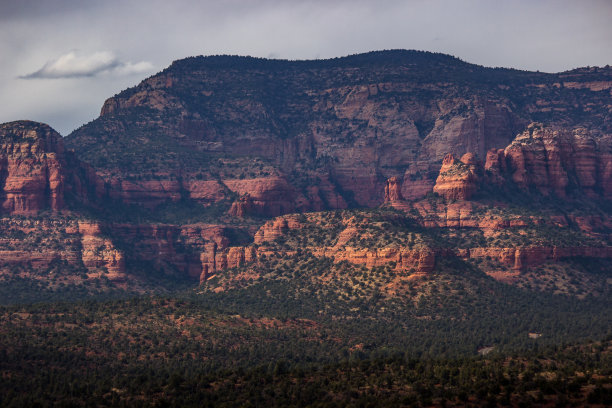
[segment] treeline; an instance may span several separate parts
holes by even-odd
[[[26,364],[21,373],[16,367],[23,362],[13,361],[1,352],[3,380],[0,384],[0,406],[55,406],[216,406],[319,406],[323,407],[354,406],[580,406],[588,404],[608,406],[612,403],[612,341],[608,340],[560,348],[555,347],[528,354],[488,358],[442,359],[413,359],[398,355],[383,358],[361,359],[350,356],[334,364],[290,363],[284,360],[275,360],[246,369],[233,367],[229,361],[226,367],[212,372],[202,369],[197,361],[169,358],[166,363],[153,364],[144,362],[98,364],[92,361],[85,365],[60,355],[47,367],[29,371]]]

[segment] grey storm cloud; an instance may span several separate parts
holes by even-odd
[[[67,78],[90,77],[103,73],[113,73],[125,75],[149,72],[153,70],[152,64],[145,61],[134,63],[121,61],[111,52],[96,52],[89,55],[78,55],[74,50],[44,64],[42,68],[32,73],[20,76],[23,79],[50,79]]]

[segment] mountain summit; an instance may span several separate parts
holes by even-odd
[[[208,206],[223,199],[235,200],[231,193],[250,197],[240,207],[255,214],[276,215],[290,212],[379,205],[387,178],[397,177],[403,186],[402,195],[412,199],[422,197],[433,188],[441,161],[448,152],[457,156],[472,152],[483,161],[490,149],[503,149],[531,122],[542,122],[549,126],[569,128],[585,127],[598,139],[612,131],[609,110],[612,68],[594,68],[549,74],[476,66],[447,55],[415,51],[398,50],[374,52],[329,60],[291,61],[231,56],[192,57],[174,62],[170,67],[105,101],[99,118],[71,133],[65,144],[97,168],[125,201],[150,205],[187,198]]]

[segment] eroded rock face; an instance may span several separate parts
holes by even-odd
[[[392,244],[379,247],[359,247],[354,244],[369,234],[363,230],[362,220],[358,222],[353,218],[334,219],[333,223],[344,226],[332,244],[312,245],[298,248],[318,257],[332,258],[335,262],[345,261],[370,268],[392,264],[399,277],[431,273],[434,269],[438,258],[458,257],[464,259],[485,259],[494,260],[516,271],[522,271],[549,261],[556,261],[568,258],[582,257],[612,259],[612,247],[600,246],[584,246],[568,247],[550,246],[536,243],[512,247],[478,246],[456,249],[419,244],[407,248]],[[467,201],[456,201],[434,208],[426,201],[408,203],[404,210],[421,216],[420,225],[426,228],[444,228],[482,230],[485,237],[503,236],[506,230],[514,234],[521,229],[531,228],[535,225],[567,228],[571,225],[580,226],[583,232],[595,236],[603,236],[593,230],[595,225],[600,225],[604,234],[612,225],[612,219],[577,219],[569,216],[549,217],[539,217],[517,215],[512,217],[500,216],[498,212],[488,210],[480,204]],[[202,266],[201,283],[222,270],[248,265],[257,262],[262,257],[294,255],[297,248],[291,246],[280,250],[273,242],[318,222],[316,215],[303,216],[292,215],[279,217],[264,224],[255,235],[255,245],[225,248],[210,243],[200,257]]]
[[[60,278],[72,282],[103,277],[115,283],[124,285],[143,280],[150,273],[163,273],[181,280],[197,281],[204,272],[200,254],[213,247],[221,252],[226,251],[230,242],[226,235],[226,226],[200,223],[180,226],[159,224],[125,224],[76,219],[64,214],[58,217],[50,216],[43,219],[6,217],[0,219],[0,278],[13,275],[15,269],[23,276],[33,276],[38,279],[47,281],[50,285],[54,284],[53,270],[60,269]],[[230,256],[229,266],[238,261]],[[210,271],[215,271],[214,264]]]
[[[109,183],[110,187],[110,197],[127,204],[138,204],[149,208],[153,208],[162,203],[169,201],[175,202],[181,199],[181,192],[182,188],[181,183],[177,180],[142,180],[144,181],[131,180],[111,179]]]
[[[146,271],[152,268],[169,275],[174,275],[180,278],[198,279],[202,273],[202,263],[199,255],[212,245],[216,248],[224,249],[228,247],[229,241],[225,235],[225,226],[198,223],[180,226],[160,224],[123,224],[113,223],[105,227],[112,232],[114,238],[130,244],[130,250],[126,257],[131,263],[143,266]]]
[[[204,181],[236,179],[236,175],[209,157],[229,157],[247,161],[245,178],[254,180],[267,174],[282,178],[297,192],[292,206],[275,199],[265,205],[264,212],[275,215],[301,209],[312,210],[344,208],[347,203],[371,207],[381,204],[387,178],[398,177],[406,199],[416,199],[431,191],[441,159],[449,152],[459,157],[469,151],[483,158],[490,148],[504,148],[541,108],[534,103],[539,94],[559,93],[551,84],[540,88],[530,86],[548,75],[506,72],[499,76],[499,86],[495,85],[497,73],[446,56],[409,51],[390,51],[373,53],[327,61],[294,62],[228,57],[201,57],[176,61],[171,67],[106,101],[98,120],[79,129],[67,137],[69,146],[81,152],[85,160],[107,157],[100,164],[100,172],[131,182],[130,173],[143,177],[141,186],[148,186],[151,163],[151,146],[161,140],[169,153],[165,160],[158,160],[157,171],[170,174],[169,180],[183,179],[183,188],[190,191],[196,174],[202,175]],[[126,185],[126,191],[134,191],[132,201],[147,199],[135,187]],[[508,93],[504,76],[516,79],[517,89]],[[128,168],[123,168],[125,149],[136,155]],[[129,149],[118,148],[111,140],[120,140],[129,145]],[[174,200],[175,188],[165,188],[168,200]],[[255,157],[267,166],[266,172],[253,162]],[[485,85],[492,90],[484,97],[481,89]],[[137,114],[139,120],[131,122],[124,120]],[[259,201],[253,191],[248,191],[255,202]],[[519,110],[514,98],[522,98]],[[163,191],[152,182],[151,189]],[[563,88],[563,93],[579,93]]]
[[[529,122],[545,115],[553,125],[598,127],[606,135],[612,128],[608,110],[610,67],[550,74],[488,69],[472,65],[444,55],[398,50],[364,54],[324,61],[284,61],[222,56],[189,58],[174,62],[170,67],[106,101],[99,118],[67,136],[67,143],[98,168],[108,183],[114,178],[127,181],[120,193],[132,202],[155,205],[163,199],[176,200],[176,186],[162,186],[154,180],[181,181],[183,192],[195,192],[189,196],[207,205],[222,194],[214,189],[216,180],[256,179],[280,177],[288,184],[289,203],[278,199],[260,200],[254,190],[258,188],[241,189],[240,196],[248,192],[256,205],[251,209],[272,216],[289,212],[343,208],[348,204],[371,207],[382,204],[386,180],[398,176],[404,198],[409,200],[423,198],[434,186],[440,162],[448,152],[460,157],[468,151],[483,159],[490,149],[504,149]],[[590,169],[580,170],[586,184]],[[153,147],[166,152],[165,158],[158,155]],[[565,187],[560,184],[551,187],[560,191]],[[550,150],[550,160],[554,161],[555,152]],[[134,183],[133,176],[143,178]],[[202,182],[213,182],[202,188]]]
[[[449,200],[469,200],[483,182],[506,188],[512,184],[527,192],[531,191],[546,195],[553,194],[561,198],[585,195],[592,198],[610,198],[612,179],[611,149],[612,143],[609,138],[603,137],[596,138],[583,128],[571,129],[545,127],[538,123],[532,123],[504,149],[493,149],[487,152],[484,168],[473,153],[466,153],[459,161],[451,154],[445,156],[433,191]]]
[[[610,198],[611,185],[610,142],[609,138],[596,138],[583,128],[569,129],[547,127],[533,122],[523,133],[519,134],[511,144],[503,150],[490,151],[487,155],[485,169],[490,176],[490,181],[500,185],[509,180],[525,191],[534,190],[545,195],[553,194],[563,198],[569,195],[584,195],[594,198]]]
[[[437,178],[433,191],[437,193],[448,200],[469,200],[476,191],[477,187],[477,179],[476,172],[477,162],[473,155],[467,154],[462,158],[467,162],[456,159],[451,153],[444,157],[438,178]]]
[[[255,262],[258,258],[258,249],[252,246],[244,247],[230,247],[225,250],[217,245],[213,243],[208,245],[205,251],[201,253],[200,260],[202,267],[200,278],[200,283],[204,282],[210,277],[220,271],[230,268],[238,267]]]
[[[424,274],[432,272],[435,266],[436,255],[434,250],[427,247],[412,249],[397,247],[377,249],[369,249],[349,247],[327,247],[323,248],[311,248],[313,255],[332,258],[336,262],[346,261],[358,265],[363,265],[368,268],[386,265],[395,262],[395,270],[403,274],[419,273]],[[231,247],[224,251],[213,245],[206,251],[201,254],[202,272],[200,279],[200,284],[218,272],[226,269],[238,267],[256,262],[262,255],[268,257],[278,253],[269,249],[265,246],[255,247],[251,246],[243,247]],[[294,252],[290,251],[281,255],[290,255]]]
[[[607,259],[612,258],[612,247],[603,247],[599,248],[585,247],[548,247],[534,246],[532,247],[508,248],[497,248],[493,247],[479,248],[471,248],[463,250],[457,250],[456,253],[459,257],[466,259],[477,259],[490,258],[498,261],[502,264],[519,271],[531,267],[540,265],[547,261],[556,261],[561,259],[577,257],[599,258],[603,258]]]
[[[225,180],[223,181],[227,188],[242,197],[238,203],[243,202],[234,208],[233,212],[242,216],[248,213],[269,216],[276,216],[295,211],[296,209],[295,202],[298,194],[293,188],[285,179],[277,177],[272,177],[268,178],[263,178],[239,180]]]
[[[317,256],[332,258],[338,262],[344,260],[371,268],[395,262],[397,272],[429,273],[434,269],[436,258],[458,256],[465,259],[482,258],[491,258],[518,271],[550,261],[579,256],[599,258],[612,258],[612,249],[604,246],[564,247],[549,246],[536,243],[514,247],[481,247],[477,244],[470,248],[452,250],[424,245],[408,248],[395,245],[386,245],[379,247],[356,247],[354,243],[367,236],[363,228],[368,222],[334,218],[333,224],[342,225],[344,229],[339,232],[333,246],[325,245],[302,248]],[[541,215],[507,214],[483,203],[461,200],[444,202],[425,200],[413,202],[388,200],[390,205],[411,215],[422,228],[434,228],[480,230],[485,238],[503,236],[508,232],[521,235],[520,231],[536,226],[562,228],[577,228],[588,236],[604,238],[612,226],[612,219],[600,215],[580,216],[569,214],[555,216]],[[279,217],[264,224],[255,234],[254,245],[235,250],[249,255],[231,255],[226,251],[216,251],[216,270],[209,266],[211,272],[233,265],[239,266],[254,262],[262,255],[269,256],[276,253],[268,248],[270,243],[319,221],[316,215],[292,215]],[[478,170],[483,165],[472,155],[464,155],[461,163],[478,177],[482,177]],[[394,180],[390,180],[387,192],[399,187]],[[453,168],[455,159],[449,158],[446,162],[447,168]],[[289,256],[295,248],[287,249]]]
[[[284,234],[286,232],[291,229],[298,229],[302,227],[302,224],[299,220],[299,216],[289,215],[290,216],[279,217],[273,220],[267,222],[261,227],[259,229],[254,236],[254,243],[257,244],[273,241]]]
[[[401,185],[399,179],[396,177],[390,177],[387,181],[385,188],[385,194],[384,201],[385,203],[389,202],[402,201],[403,197],[401,191]]]
[[[257,214],[259,209],[254,203],[252,197],[247,193],[241,197],[237,200],[233,202],[228,213],[230,215],[238,217],[243,217],[249,214]]]
[[[77,160],[71,152],[65,152],[61,136],[47,125],[28,121],[0,124],[0,212],[15,215],[32,215],[46,209],[60,211],[66,207],[66,194],[70,193],[83,201],[95,201],[104,194],[104,186],[91,167]]]
[[[28,218],[18,219],[7,217],[0,220],[0,275],[12,272],[3,270],[2,265],[11,264],[21,267],[21,273],[43,280],[54,280],[53,276],[44,274],[58,268],[63,278],[67,274],[64,270],[67,265],[78,273],[85,273],[87,279],[103,276],[114,282],[123,282],[126,278],[125,258],[123,253],[103,230],[101,224],[95,221],[79,221],[69,218],[56,218],[52,216],[41,220]],[[82,279],[82,276],[72,276],[71,278]]]
[[[333,258],[336,262],[347,261],[357,265],[363,265],[369,268],[386,265],[391,262],[395,262],[395,270],[404,273],[428,273],[432,272],[435,266],[436,253],[434,249],[426,247],[416,249],[412,249],[397,247],[378,249],[360,249],[347,247],[343,249],[325,251],[325,255]]]
[[[436,254],[434,249],[424,246],[412,248],[393,246],[382,248],[361,248],[349,245],[349,241],[360,234],[359,229],[354,226],[354,218],[338,220],[345,228],[340,232],[334,245],[310,246],[299,249],[309,251],[313,256],[330,258],[337,262],[346,261],[369,268],[386,265],[393,262],[399,275],[422,274],[430,273],[435,267]],[[220,271],[250,264],[258,261],[262,257],[279,256],[289,256],[295,253],[296,248],[291,248],[281,251],[270,246],[272,242],[293,231],[307,227],[309,223],[316,222],[316,215],[310,218],[297,215],[288,215],[275,218],[265,223],[256,233],[254,237],[254,245],[223,248],[215,244],[208,244],[205,251],[201,253],[202,273],[200,279],[201,283]]]
[[[141,180],[133,179],[127,180],[117,177],[108,177],[109,195],[111,198],[127,204],[134,204],[143,206],[149,208],[153,208],[168,202],[176,202],[185,197],[189,198],[205,206],[220,202],[227,198],[229,191],[225,185],[216,180],[200,180],[194,179],[180,180],[172,174],[165,173],[163,174],[157,174],[155,180]]]
[[[423,64],[404,52],[387,61],[345,59],[339,67],[333,60],[302,70],[300,63],[251,61],[236,69],[231,61],[219,69],[216,58],[184,61],[105,102],[99,120],[75,132],[67,142],[87,157],[99,158],[105,179],[64,150],[61,137],[44,125],[20,121],[0,126],[0,211],[6,214],[33,214],[41,210],[62,211],[71,195],[83,201],[95,202],[104,195],[128,203],[154,207],[165,202],[189,199],[206,206],[238,197],[228,212],[233,216],[255,215],[273,217],[294,212],[347,208],[349,204],[373,207],[385,202],[397,208],[417,211],[421,228],[477,228],[488,232],[550,222],[573,226],[590,233],[611,228],[607,217],[578,217],[540,218],[492,216],[470,201],[480,184],[510,185],[562,197],[578,194],[607,199],[612,198],[612,156],[608,102],[607,84],[582,81],[583,72],[565,73],[566,79],[553,86],[548,79],[539,85],[535,74],[522,86],[520,75],[512,93],[502,83],[483,98],[481,89],[495,79],[477,82],[489,72],[445,57],[434,63]],[[107,269],[116,280],[121,280],[127,264],[149,266],[203,281],[220,270],[254,262],[267,251],[266,244],[303,225],[299,216],[285,216],[269,221],[256,232],[253,246],[231,246],[221,226],[83,223],[70,233],[57,234],[71,250],[46,249],[29,254],[24,248],[0,252],[0,260],[23,260],[44,268],[59,260],[86,266],[90,270]],[[310,249],[318,255],[376,267],[394,261],[399,271],[430,272],[437,257],[450,255],[436,248],[391,246],[380,248],[364,248],[347,244],[358,229],[348,224],[335,245]],[[586,250],[534,248],[469,248],[466,258],[490,256],[517,270],[547,259],[590,253]],[[570,130],[533,124],[512,141],[517,131],[524,129],[530,118],[548,112],[555,123],[592,125],[593,135],[583,129]],[[406,203],[434,190],[447,200],[437,208],[426,202]],[[562,112],[595,100],[576,117]],[[466,83],[453,83],[457,70],[463,73]],[[132,244],[130,253],[118,250],[120,242]],[[125,151],[135,156],[124,169]],[[484,169],[477,159],[487,154]]]
[[[188,192],[190,198],[199,202],[205,205],[219,202],[225,199],[227,195],[227,191],[226,187],[216,180],[190,180],[185,187]]]
[[[94,222],[78,222],[78,230],[81,236],[82,253],[81,258],[85,268],[92,269],[105,268],[108,272],[108,278],[113,281],[122,281],[126,279],[125,258],[123,252],[116,248],[110,238],[103,234],[101,224]]]
[[[47,126],[30,122],[15,122],[7,124],[0,125],[0,194],[3,212],[11,214],[34,214],[43,209],[48,208],[55,211],[61,210],[64,206],[64,175],[62,169],[65,165],[63,146],[59,135]]]

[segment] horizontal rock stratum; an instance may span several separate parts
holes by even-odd
[[[612,68],[581,69],[555,74],[488,68],[471,64],[447,55],[396,49],[327,60],[291,61],[225,56],[195,57],[178,60],[161,72],[105,101],[100,117],[66,136],[66,145],[78,151],[81,158],[94,165],[125,201],[150,205],[177,200],[186,195],[207,205],[223,197],[235,202],[231,214],[279,215],[283,213],[363,206],[372,207],[382,203],[387,178],[396,177],[401,184],[404,199],[422,198],[434,187],[442,159],[449,153],[458,158],[469,152],[484,161],[490,150],[505,149],[529,123],[537,121],[567,129],[588,128],[592,138],[601,139],[612,132],[609,110]],[[220,180],[239,196],[235,197],[213,188]],[[214,183],[203,188],[202,182]]]
[[[4,224],[0,245],[0,276],[18,265],[41,271],[68,267],[82,272],[83,277],[107,276],[111,281],[129,284],[132,277],[152,273],[204,282],[224,270],[265,264],[270,257],[291,257],[306,251],[312,256],[372,269],[390,266],[400,276],[434,273],[440,259],[483,260],[515,271],[568,258],[609,258],[609,240],[612,223],[608,208],[612,192],[612,123],[610,119],[612,68],[586,68],[555,74],[484,68],[441,54],[396,50],[318,61],[284,61],[224,56],[187,58],[105,101],[99,117],[63,138],[47,125],[26,121],[0,124],[0,211]],[[40,224],[23,223],[21,218],[46,221]]]

